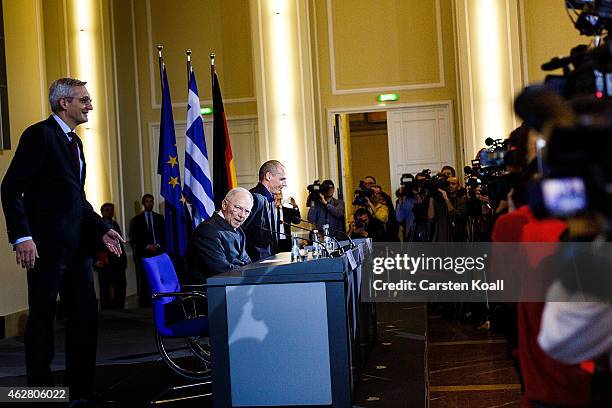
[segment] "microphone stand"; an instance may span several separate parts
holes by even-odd
[[[313,230],[298,226],[298,225],[286,222],[287,221],[281,221],[282,224],[289,225],[290,227],[294,227],[305,231],[312,232]],[[338,246],[338,248],[340,255],[344,254],[345,252],[344,248],[340,245],[338,240],[335,237],[331,236],[330,236],[336,243]]]
[[[289,234],[287,234],[283,232],[278,231],[274,231],[270,229],[260,226],[258,226],[258,228],[264,231],[270,232],[273,233],[277,233],[290,238],[294,238]],[[307,242],[307,243],[312,244],[316,242],[309,239],[301,237],[297,237],[297,238]]]
[[[290,234],[287,234],[283,232],[277,231],[273,231],[270,229],[260,226],[258,226],[258,228],[264,231],[275,233],[277,233],[288,237],[293,238]],[[313,245],[316,244],[322,245],[323,244],[318,241],[314,241],[310,239],[299,237],[295,237],[297,238],[307,242]],[[337,240],[335,240],[338,245],[339,249],[338,251],[339,255],[340,255],[344,254],[344,251],[339,244]],[[288,225],[291,225],[303,230],[308,231],[312,231],[289,223],[288,223],[282,222]],[[329,257],[333,258],[333,254],[329,252]]]
[[[343,235],[348,239],[349,243],[349,249],[354,249],[356,246],[353,240],[350,236],[350,235],[343,231],[338,229],[334,229],[330,228],[330,232],[334,233],[339,233]],[[309,222],[309,221],[302,219],[300,219],[300,222],[302,222],[315,226],[320,229],[324,228],[323,227],[317,224]]]

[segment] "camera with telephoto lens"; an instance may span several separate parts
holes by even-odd
[[[367,199],[372,199],[373,191],[365,186],[365,182],[363,180],[359,182],[359,189],[355,190],[354,193],[355,196],[352,205],[367,206]]]
[[[612,87],[609,79],[612,74],[612,41],[609,36],[612,26],[612,0],[565,0],[568,15],[575,17],[572,21],[575,27],[582,35],[594,37],[591,46],[579,45],[573,48],[568,57],[555,57],[541,66],[544,71],[550,71],[563,68],[563,75],[548,75],[545,80],[546,86],[567,98],[571,98],[578,95],[591,95],[600,98],[612,98]]]

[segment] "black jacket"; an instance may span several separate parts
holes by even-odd
[[[165,221],[163,216],[152,211],[155,234],[156,239],[161,248],[157,251],[153,252],[145,250],[148,245],[154,244],[154,241],[145,218],[145,212],[143,211],[132,219],[130,227],[130,240],[134,253],[134,259],[137,260],[143,258],[155,256],[165,251]]]
[[[86,169],[82,143],[77,139],[83,164],[81,178],[75,168],[68,139],[56,120],[52,117],[28,127],[21,136],[15,155],[3,179],[1,188],[2,202],[10,242],[26,236],[32,236],[37,248],[39,256],[63,259],[79,254],[86,257],[92,254],[101,238],[109,229],[86,199],[84,188]]]
[[[228,222],[217,213],[214,213],[212,217],[198,225],[194,231],[188,243],[186,258],[187,273],[192,283],[205,283],[208,277],[240,267],[252,262],[245,250],[245,235],[241,228],[234,230]]]
[[[283,206],[281,207],[282,215],[283,219],[285,223],[300,224],[301,220],[301,216],[299,208],[296,209]],[[285,225],[285,233],[289,235],[279,235],[278,246],[278,252],[290,252],[291,250],[292,243],[290,235],[292,230],[290,225]]]
[[[254,262],[271,256],[277,253],[277,241],[275,235],[269,230],[273,230],[272,223],[274,217],[272,213],[274,207],[273,202],[270,202],[267,197],[270,196],[270,192],[259,182],[255,187],[249,190],[252,194],[254,203],[250,215],[244,223],[242,227],[246,235],[247,243],[247,251],[249,256]]]

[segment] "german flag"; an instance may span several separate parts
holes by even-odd
[[[213,185],[215,206],[218,211],[221,207],[221,203],[228,191],[238,186],[235,168],[224,108],[218,79],[215,66],[211,65],[213,93],[213,113],[214,117],[213,128]]]

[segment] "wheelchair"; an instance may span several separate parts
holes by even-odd
[[[207,298],[206,293],[202,291],[205,285],[180,285],[173,265],[168,255],[164,253],[154,257],[142,259],[142,264],[151,289],[152,297],[152,306],[155,329],[156,346],[161,358],[168,368],[184,378],[210,383],[212,376],[212,366],[209,339],[209,325],[208,318],[205,313],[207,309]]]

